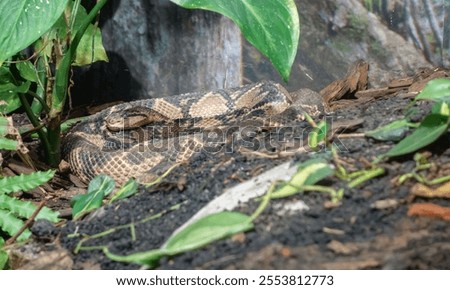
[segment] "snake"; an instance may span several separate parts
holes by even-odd
[[[132,178],[141,183],[149,183],[176,164],[188,163],[191,158],[205,146],[205,131],[210,132],[233,125],[244,126],[246,121],[259,119],[265,121],[280,115],[291,107],[295,101],[290,93],[280,84],[270,81],[264,81],[234,88],[213,90],[215,91],[188,93],[165,97],[145,99],[115,105],[90,116],[72,127],[63,139],[62,148],[63,158],[69,163],[71,171],[82,181],[87,183],[97,175],[104,174],[111,176],[120,186]],[[311,102],[299,96],[297,103],[303,109],[308,108],[309,112],[319,110],[317,97]]]

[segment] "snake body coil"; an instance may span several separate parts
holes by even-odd
[[[114,178],[118,184],[122,184],[132,177],[141,182],[148,182],[155,179],[155,176],[177,163],[187,162],[193,154],[204,146],[204,142],[199,134],[194,134],[208,128],[215,128],[233,125],[239,125],[243,120],[260,116],[268,117],[279,114],[288,108],[291,103],[290,95],[281,85],[270,82],[263,82],[230,89],[226,89],[202,93],[191,93],[162,98],[140,100],[121,104],[111,107],[93,115],[73,127],[63,140],[63,153],[72,171],[86,183],[99,174],[107,174]]]

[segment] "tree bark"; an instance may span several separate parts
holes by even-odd
[[[212,12],[196,10],[186,10],[166,0],[131,0],[127,1],[111,0],[107,7],[102,12],[102,27],[103,43],[112,61],[116,63],[116,72],[124,75],[125,80],[116,80],[125,85],[132,98],[144,98],[170,95],[194,91],[208,90],[241,85],[241,38],[239,29],[228,19]],[[112,94],[121,89],[110,89]],[[131,80],[127,81],[127,72]]]

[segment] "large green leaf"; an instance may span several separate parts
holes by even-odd
[[[270,59],[285,81],[287,81],[297,50],[300,31],[300,27],[297,10],[294,0],[191,0],[170,0],[173,2],[185,8],[192,9],[202,9],[217,12],[229,18],[238,25],[246,39]]]
[[[448,125],[447,123],[448,117],[436,114],[430,114],[425,118],[417,129],[410,135],[401,141],[383,156],[391,157],[398,156],[411,153],[428,145],[432,143],[440,137],[443,133],[447,131]]]
[[[210,243],[234,234],[247,231],[253,228],[253,225],[250,221],[249,216],[236,212],[219,212],[221,213],[212,214],[200,219],[169,238],[162,249],[167,255],[174,255],[199,248]]]
[[[68,0],[13,0],[0,0],[0,65],[5,60],[33,43],[53,25],[61,15],[65,8]]]
[[[114,261],[136,263],[154,267],[160,258],[167,255],[171,256],[199,248],[213,242],[224,238],[234,234],[247,231],[254,227],[250,220],[249,216],[236,212],[222,212],[213,214],[200,219],[174,235],[170,237],[163,247],[159,249],[155,249],[143,252],[139,252],[125,256],[116,255],[109,252],[108,248],[103,249],[106,256]]]

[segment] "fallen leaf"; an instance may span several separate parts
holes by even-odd
[[[369,206],[372,208],[382,210],[382,209],[395,208],[399,205],[399,201],[396,199],[384,199],[382,200],[378,200],[374,202]]]
[[[283,247],[281,250],[281,254],[284,258],[288,258],[291,257],[292,253],[291,249],[288,247]]]
[[[443,207],[435,204],[429,203],[422,203],[418,204],[414,204],[409,208],[408,212],[408,216],[419,216],[435,218],[444,219],[442,220],[450,221],[450,207]]]
[[[327,244],[327,248],[337,254],[348,255],[353,254],[359,250],[357,246],[355,245],[345,244],[341,242],[336,240],[333,240]]]
[[[415,185],[411,188],[411,193],[415,196],[417,196],[429,198],[450,198],[450,182],[447,182],[439,187],[434,189],[419,183]]]

